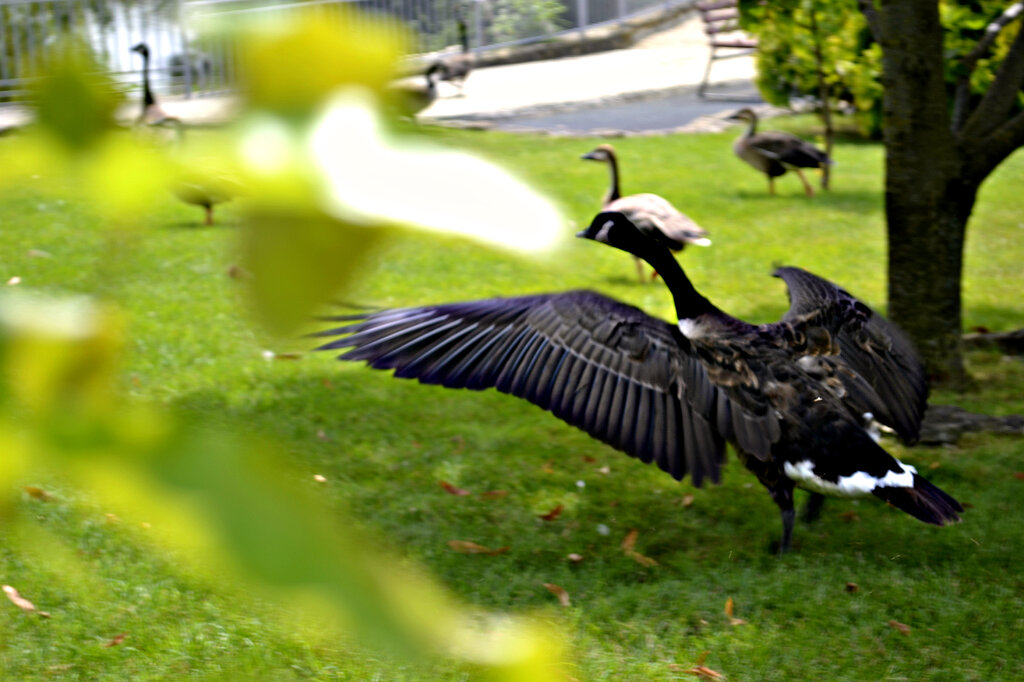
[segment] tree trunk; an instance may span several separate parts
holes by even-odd
[[[886,146],[886,182],[885,197],[889,242],[889,315],[892,321],[908,333],[921,355],[931,380],[960,386],[966,381],[961,352],[961,300],[960,289],[965,228],[980,182],[965,178],[965,156],[951,132],[943,72],[942,34],[935,0],[886,0],[880,7],[884,91],[883,108],[884,139]]]
[[[961,386],[967,382],[962,359],[961,277],[966,223],[975,200],[976,190],[954,180],[948,186],[947,193],[938,203],[925,207],[907,197],[904,191],[886,194],[886,209],[889,226],[889,318],[910,336],[922,357],[931,383]]]

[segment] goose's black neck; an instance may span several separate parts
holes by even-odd
[[[707,313],[720,313],[721,311],[697,291],[677,261],[666,246],[645,239],[637,248],[632,250],[634,255],[644,260],[652,266],[662,278],[672,294],[678,319],[691,319]]]
[[[143,100],[144,108],[148,108],[156,103],[155,98],[151,89],[149,75],[149,60],[150,60],[148,52],[142,52],[143,66],[142,72],[143,80]]]
[[[613,152],[609,151],[607,156],[610,175],[610,187],[606,195],[605,202],[606,205],[620,198],[621,196],[619,184],[617,160]]]

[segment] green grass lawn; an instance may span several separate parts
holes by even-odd
[[[768,552],[781,530],[777,509],[757,481],[731,458],[721,485],[696,489],[610,449],[524,402],[504,395],[427,387],[311,353],[293,362],[265,361],[262,350],[306,351],[311,342],[272,342],[250,322],[238,281],[230,277],[237,207],[224,206],[219,227],[200,228],[201,211],[166,198],[129,233],[103,231],[86,206],[53,198],[27,183],[0,195],[0,282],[17,275],[23,287],[55,294],[93,293],[117,304],[126,316],[128,345],[119,383],[126,394],[247,431],[280,445],[301,481],[322,473],[326,501],[385,547],[429,572],[468,606],[535,615],[565,633],[569,646],[566,679],[662,680],[698,678],[684,671],[700,662],[731,680],[1007,680],[1024,678],[1024,523],[1024,440],[978,434],[950,448],[886,446],[969,506],[958,526],[933,529],[874,500],[830,500],[819,523],[796,527],[793,553],[779,559]],[[54,495],[48,503],[24,498],[21,511],[33,517],[45,537],[0,543],[0,583],[16,585],[53,618],[33,618],[0,599],[0,679],[466,679],[472,672],[453,664],[396,662],[288,619],[275,606],[180,565],[148,540],[139,518],[108,522],[101,501],[55,478],[25,481]],[[754,322],[774,320],[788,307],[784,284],[769,277],[773,264],[798,264],[836,282],[884,311],[886,250],[882,209],[882,148],[855,140],[839,142],[832,191],[807,200],[796,178],[782,177],[770,198],[766,180],[731,155],[732,134],[617,139],[624,193],[655,192],[666,196],[708,230],[715,244],[679,256],[697,287],[723,309]],[[639,285],[629,255],[571,238],[559,252],[533,259],[411,231],[382,245],[343,298],[370,306],[410,305],[587,287],[671,317],[671,299],[661,284]],[[1024,155],[1016,154],[984,185],[970,226],[964,278],[965,327],[1021,328],[1024,248]],[[604,167],[576,159],[601,141],[428,129],[431,140],[480,152],[543,188],[581,228],[596,211],[608,178]],[[934,399],[993,414],[1024,412],[1024,370],[1019,359],[978,353],[968,359],[978,385],[968,395],[938,394]],[[455,554],[449,539],[510,548],[499,556]],[[637,529],[636,550],[658,565],[641,565],[619,547],[630,530]],[[573,603],[563,609],[543,583],[563,586]],[[439,480],[472,492],[467,497],[446,494]],[[741,624],[731,624],[723,609],[731,597]],[[560,504],[564,510],[554,521],[538,518]],[[505,490],[505,497],[484,500],[479,492]],[[128,633],[122,645],[104,647],[118,633]],[[77,561],[57,561],[64,550]]]

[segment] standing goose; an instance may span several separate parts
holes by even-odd
[[[617,157],[612,146],[604,143],[587,154],[581,155],[581,159],[608,163],[610,175],[610,187],[602,201],[603,211],[622,213],[641,231],[673,251],[681,251],[687,243],[706,247],[711,244],[706,231],[690,218],[674,207],[669,201],[658,195],[649,193],[621,196],[619,185]],[[641,258],[636,256],[637,273],[641,282],[645,280]],[[651,274],[651,280],[657,276],[656,271]]]
[[[450,82],[458,87],[460,96],[462,95],[465,81],[475,65],[475,56],[469,51],[468,32],[465,22],[459,17],[457,24],[461,53],[440,58],[435,64],[443,66],[441,80]]]
[[[636,308],[594,292],[579,291],[391,310],[332,318],[346,323],[317,335],[343,337],[320,346],[321,351],[351,347],[339,359],[366,362],[375,369],[395,369],[394,376],[454,388],[492,388],[524,398],[613,447],[647,463],[653,462],[678,480],[689,474],[697,487],[707,478],[718,483],[726,441],[734,444],[744,465],[758,477],[781,511],[783,531],[779,552],[790,550],[794,516],[794,487],[812,491],[810,506],[819,507],[823,494],[850,497],[873,495],[932,525],[956,522],[962,505],[882,449],[863,427],[869,412],[909,442],[917,437],[927,391],[921,365],[904,337],[865,305],[831,283],[799,268],[781,267],[774,273],[788,285],[791,307],[779,322],[755,326],[726,314],[697,292],[667,248],[636,228],[623,214],[604,212],[579,236],[605,243],[644,259],[660,273],[674,297],[678,326],[657,319]]]
[[[751,108],[744,108],[729,117],[730,120],[746,121],[749,125],[745,133],[735,141],[733,148],[736,155],[757,170],[768,175],[770,194],[775,195],[774,179],[790,170],[794,171],[802,182],[807,196],[814,196],[814,191],[802,172],[801,168],[819,168],[832,162],[828,155],[813,145],[791,134],[778,131],[756,132],[758,120],[756,113]]]
[[[143,60],[142,78],[143,82],[143,94],[142,107],[139,115],[136,120],[136,125],[165,126],[179,129],[182,123],[178,118],[167,115],[157,102],[151,87],[149,74],[150,58],[150,51],[147,43],[141,42],[131,47],[131,51],[140,54]]]

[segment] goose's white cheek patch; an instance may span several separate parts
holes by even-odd
[[[910,465],[899,463],[902,469],[900,472],[888,471],[884,477],[876,477],[863,472],[857,472],[848,476],[841,476],[834,482],[822,478],[814,473],[814,465],[809,459],[794,463],[784,462],[784,473],[802,488],[823,494],[842,497],[861,497],[869,495],[877,488],[886,487],[898,487],[913,488],[916,469]]]

